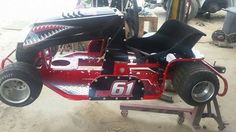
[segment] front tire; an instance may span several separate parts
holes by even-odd
[[[196,62],[190,62],[192,63],[187,63],[179,64],[177,65],[173,75],[173,85],[175,88],[180,97],[188,104],[193,106],[197,106],[208,103],[210,101],[216,96],[219,90],[219,81],[216,75],[211,71],[204,65],[200,63]]]
[[[42,81],[40,75],[38,74],[36,69],[31,65],[26,63],[21,62],[17,62],[7,66],[7,67],[0,72],[0,100],[4,103],[8,105],[18,107],[22,107],[30,104],[36,100],[41,92],[42,86]]]

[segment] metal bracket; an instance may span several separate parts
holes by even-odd
[[[121,103],[120,106],[121,114],[123,117],[127,117],[128,115],[128,110],[139,111],[152,112],[169,114],[173,114],[178,115],[178,124],[180,125],[184,122],[185,118],[188,119],[188,124],[189,122],[191,126],[193,131],[199,131],[201,128],[200,124],[199,124],[202,118],[212,118],[217,122],[219,131],[220,130],[223,130],[225,127],[226,123],[224,123],[221,116],[219,107],[218,103],[217,98],[215,98],[210,102],[206,104],[202,105],[192,108],[181,108],[175,107],[155,106],[149,105],[133,104]],[[212,112],[212,108],[214,109],[215,113]],[[212,101],[213,102],[213,108],[211,105]],[[205,109],[206,111],[206,112],[204,111]]]

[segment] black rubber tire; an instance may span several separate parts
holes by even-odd
[[[217,30],[213,32],[211,37],[213,41],[219,41],[224,42],[226,38],[226,37],[225,33],[221,30]]]
[[[191,0],[191,7],[189,8],[191,8],[189,13],[188,16],[188,20],[192,20],[191,19],[196,17],[198,13],[199,9],[200,8],[198,3],[197,0]]]
[[[53,57],[57,54],[57,53],[59,49],[59,47],[57,46],[53,46],[55,47],[51,47],[52,58]]]
[[[20,62],[24,62],[29,64],[33,64],[34,62],[34,60],[38,52],[37,49],[31,50],[25,50],[23,47],[23,43],[19,43],[17,46],[16,51],[16,60]]]
[[[236,43],[236,33],[233,33],[229,34],[226,38],[228,43]]]
[[[37,50],[24,50],[23,46],[22,44],[18,44],[16,50],[16,59],[18,62],[22,62],[26,63],[31,64],[33,65],[35,61],[35,59],[39,51]],[[59,47],[58,46],[55,46],[51,47],[52,58],[53,57],[54,57],[58,51],[59,49]]]
[[[172,75],[172,83],[180,97],[188,104],[194,106],[198,106],[204,104],[205,104],[213,99],[217,94],[219,90],[219,81],[216,75],[212,72],[204,65],[200,63],[196,62],[189,62],[191,63],[187,63],[177,64]],[[204,102],[196,102],[193,98],[191,94],[193,88],[198,82],[202,82],[200,81],[207,81],[211,82],[214,86],[215,90],[214,94],[209,99]]]
[[[17,62],[9,65],[0,72],[0,89],[3,82],[8,79],[16,78],[24,81],[29,86],[30,90],[30,95],[24,102],[18,103],[14,103],[10,102],[3,98],[1,94],[0,95],[0,100],[4,103],[11,106],[18,107],[22,107],[30,104],[36,100],[40,94],[43,86],[42,80],[39,74],[35,68],[31,65],[26,63],[21,62]]]

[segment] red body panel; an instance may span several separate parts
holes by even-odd
[[[48,49],[49,53],[41,52],[38,55],[35,60],[36,63],[38,59],[43,58],[42,67],[38,68],[38,70],[43,79],[43,83],[48,87],[59,94],[66,98],[74,100],[86,100],[90,99],[89,94],[90,87],[97,79],[102,77],[109,78],[109,76],[126,77],[134,77],[138,79],[143,85],[144,92],[144,96],[140,99],[159,99],[165,89],[165,81],[172,78],[169,73],[169,70],[175,66],[176,62],[195,62],[197,61],[205,65],[223,80],[224,84],[224,88],[223,92],[218,94],[219,96],[223,96],[227,93],[228,85],[227,80],[215,70],[212,66],[202,59],[198,59],[192,58],[188,59],[178,58],[172,61],[165,66],[158,63],[148,63],[138,64],[134,63],[122,62],[117,61],[114,65],[114,70],[113,74],[109,75],[105,74],[102,75],[102,67],[104,59],[101,57],[104,53],[103,49],[105,41],[101,41],[102,43],[101,47],[101,51],[97,52],[90,52],[92,47],[95,42],[90,42],[88,51],[82,52],[76,52],[57,58],[53,58],[51,55],[50,49]],[[4,68],[6,61],[13,63],[9,58],[15,51],[15,50],[11,53],[2,61],[1,66],[2,70]],[[99,90],[99,95],[106,95],[111,93],[111,90],[104,90],[104,94],[102,90]],[[152,69],[162,68],[165,67],[162,72],[157,72]]]

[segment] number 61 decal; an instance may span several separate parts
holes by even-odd
[[[134,87],[135,81],[131,81],[129,82],[125,80],[117,80],[119,81],[114,81],[111,86],[110,91],[111,96],[120,97],[129,97],[133,96],[132,93]]]

